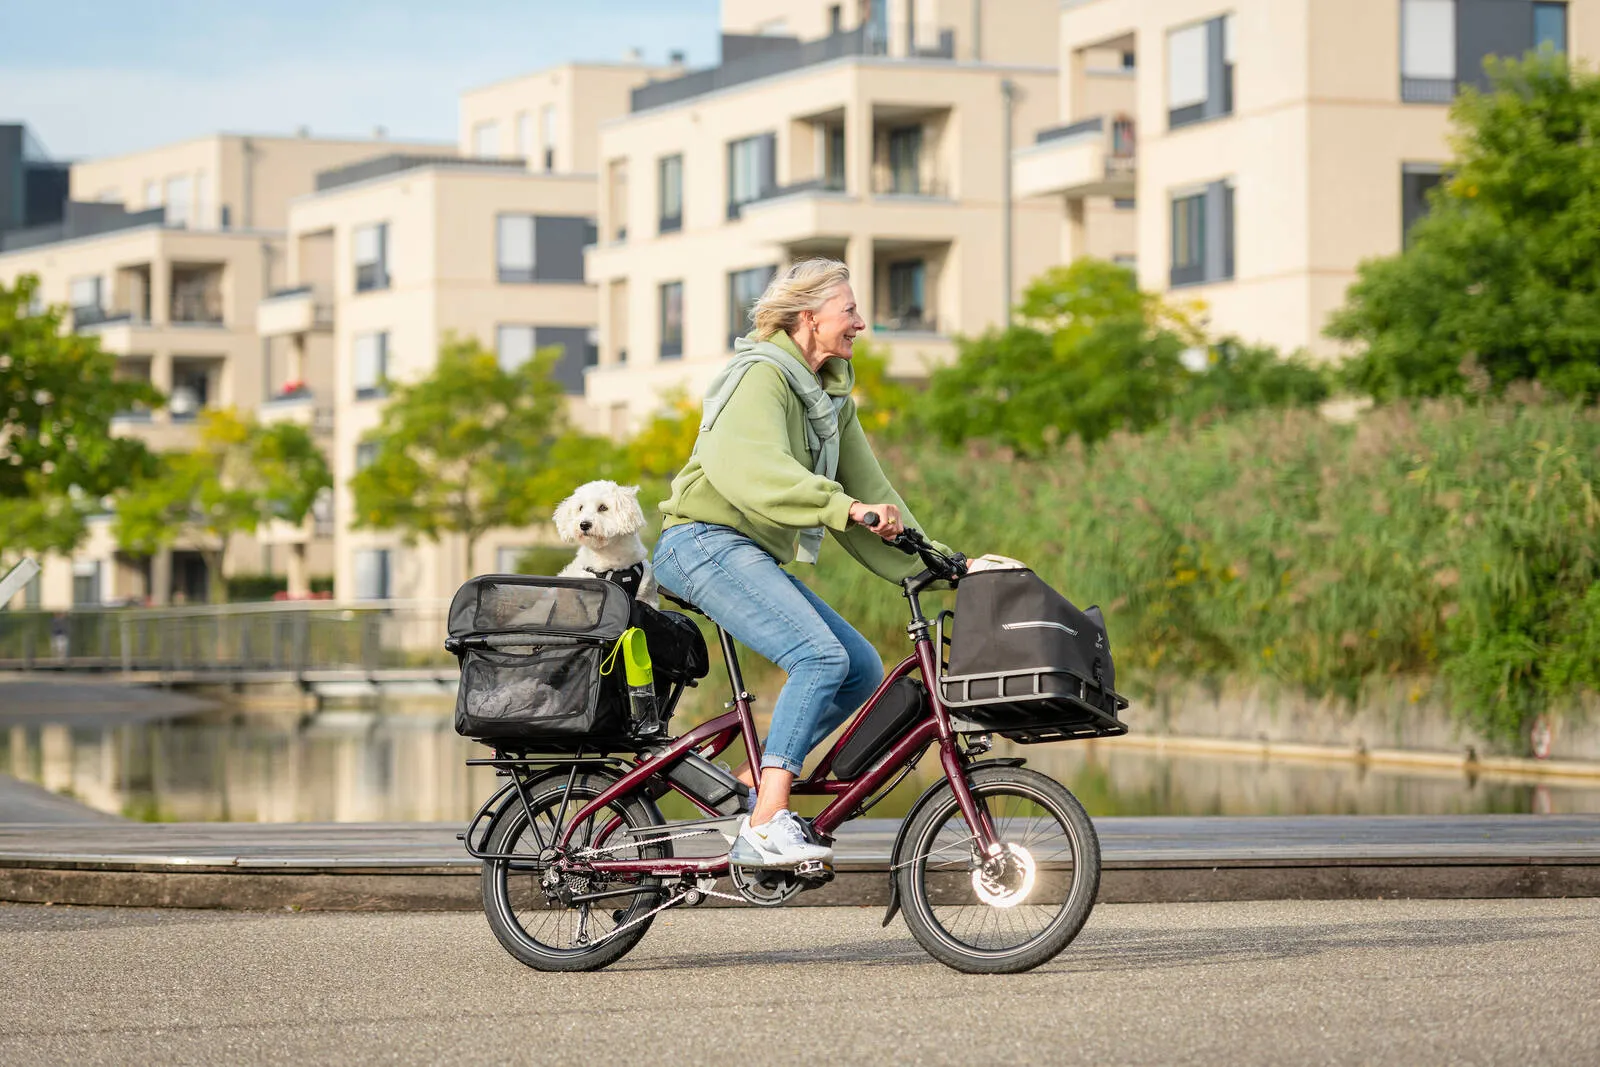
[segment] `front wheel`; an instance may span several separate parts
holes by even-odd
[[[1099,884],[1101,859],[1096,831],[1080,803],[1066,788],[1044,774],[1023,768],[989,767],[973,770],[968,781],[977,807],[992,825],[999,850],[985,856],[948,783],[916,812],[893,862],[907,926],[918,943],[940,962],[966,973],[1018,973],[1050,961],[1077,936],[1093,907]]]

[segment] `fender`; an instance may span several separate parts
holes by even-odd
[[[930,786],[915,802],[903,820],[890,852],[889,889],[889,902],[881,925],[886,928],[898,913],[900,906],[896,869],[903,844],[909,827],[920,812],[948,782],[942,779]],[[969,772],[988,767],[1021,767],[1027,762],[1025,757],[1012,757],[976,761],[967,766]]]
[[[457,833],[456,839],[464,843],[469,854],[481,859],[499,822],[511,812],[521,808],[521,796],[514,781],[508,781],[482,804],[466,831]],[[570,772],[570,765],[552,766],[547,770],[536,772],[523,781],[521,788],[529,794],[552,778],[566,779]],[[593,761],[579,760],[580,773],[611,775],[614,781],[617,776],[612,759],[602,757]],[[474,830],[487,820],[475,847],[473,842]]]

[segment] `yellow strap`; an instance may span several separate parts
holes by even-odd
[[[613,647],[608,657],[601,663],[600,674],[603,676],[609,675],[613,668],[619,651],[621,650],[623,642],[623,638],[619,637]]]

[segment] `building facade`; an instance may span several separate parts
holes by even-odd
[[[0,281],[12,286],[24,273],[38,276],[41,302],[67,307],[69,328],[98,336],[103,349],[117,356],[119,376],[148,381],[170,399],[162,410],[124,412],[114,421],[114,432],[139,437],[157,452],[193,448],[198,417],[205,409],[230,408],[266,419],[301,417],[326,439],[332,423],[297,402],[302,392],[273,365],[271,340],[259,329],[258,314],[287,276],[284,227],[290,195],[313,190],[317,172],[397,146],[362,142],[219,135],[110,160],[72,166],[72,199],[64,204],[59,221],[7,233],[0,240]],[[92,518],[90,536],[71,559],[48,557],[34,586],[19,595],[19,603],[58,607],[76,604],[204,602],[212,592],[198,544],[182,541],[148,559],[121,553],[111,535],[109,515]],[[332,530],[324,517],[290,530],[281,523],[228,544],[224,573],[287,573],[294,591],[303,592],[311,575],[332,573]],[[323,372],[314,360],[303,364],[297,378]],[[438,145],[409,144],[412,152],[438,152]]]
[[[1063,261],[1086,253],[1117,219],[1114,204],[1127,204],[1133,234],[1132,257],[1142,288],[1205,302],[1212,332],[1333,357],[1338,349],[1321,334],[1364,259],[1397,253],[1450,159],[1448,106],[1461,85],[1484,85],[1483,59],[1547,47],[1592,59],[1600,47],[1600,1],[1553,3],[1511,0],[1241,0],[1219,6],[1206,0],[1065,0],[1060,11],[1059,121],[1014,155],[1017,193],[1059,207]]]
[[[831,256],[849,263],[859,307],[898,376],[916,376],[953,355],[953,336],[1002,323],[1019,287],[1059,255],[1052,204],[1013,203],[1010,236],[1006,229],[1007,125],[1018,139],[1053,121],[1056,72],[1040,60],[1038,40],[1055,25],[1055,3],[899,4],[728,3],[721,66],[654,82],[633,92],[629,114],[604,125],[600,135],[599,238],[587,265],[600,294],[600,365],[588,375],[586,396],[602,430],[626,436],[675,389],[699,395],[748,326],[748,310],[775,272],[806,256]],[[983,51],[974,59],[973,12],[982,15]],[[778,31],[831,31],[810,41]],[[962,20],[939,21],[959,8]]]

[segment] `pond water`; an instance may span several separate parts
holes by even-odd
[[[0,729],[0,770],[108,812],[149,821],[465,821],[495,786],[492,769],[465,766],[464,760],[488,751],[454,734],[447,705],[412,702],[331,710],[308,716],[222,712],[112,726],[35,723]],[[1422,773],[1348,763],[1294,762],[1153,752],[1112,741],[1017,747],[1009,751],[1066,784],[1094,815],[1460,814],[1473,813],[1600,812],[1600,782],[1532,784],[1452,773]],[[925,759],[914,775],[871,813],[876,817],[902,814],[938,773],[937,760]],[[820,809],[820,801],[800,802],[803,813]],[[664,804],[668,817],[688,817],[683,813]]]

